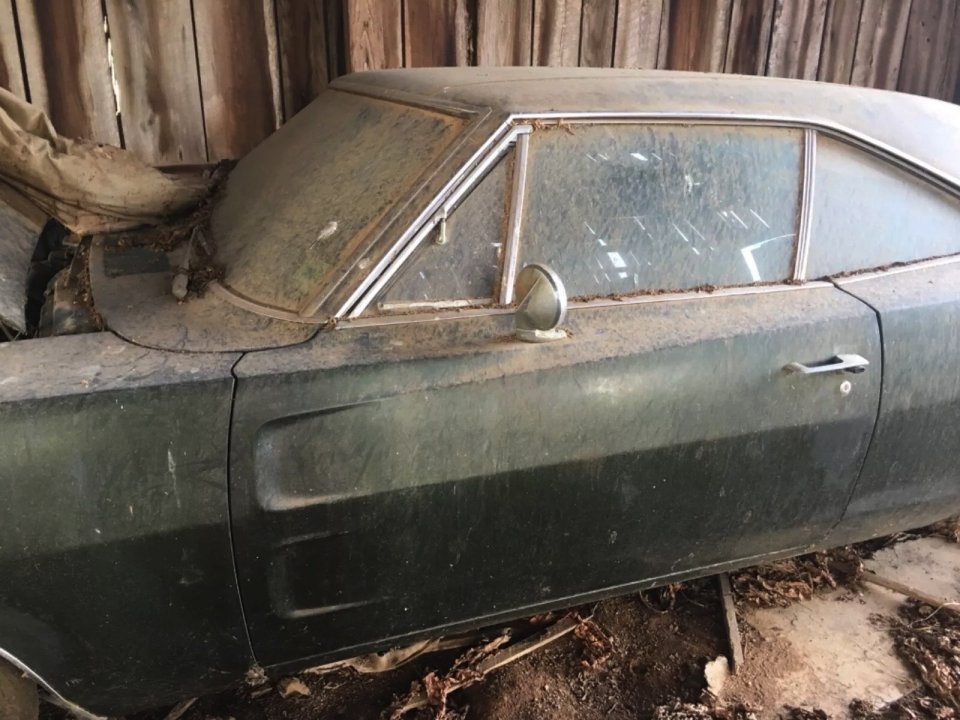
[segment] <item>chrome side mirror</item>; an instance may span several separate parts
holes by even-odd
[[[517,276],[514,289],[514,295],[519,301],[515,316],[515,325],[518,338],[530,342],[542,342],[564,338],[567,334],[558,327],[564,320],[567,308],[567,298],[563,283],[554,271],[547,266],[536,264],[531,264],[524,267]]]

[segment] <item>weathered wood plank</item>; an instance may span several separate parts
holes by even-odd
[[[338,0],[324,0],[328,77],[331,81],[337,77],[347,73],[347,41],[343,3]]]
[[[660,41],[660,29],[663,12],[664,0],[622,0],[618,5],[617,23],[614,50],[614,66],[619,67],[648,69],[657,67],[657,60]]]
[[[537,0],[534,7],[535,11],[533,22],[533,44],[532,48],[533,64],[544,66],[576,66],[579,62],[581,34],[582,0]]]
[[[817,76],[817,80],[847,84],[851,82],[858,33],[862,8],[862,0],[830,0],[825,20],[825,28]]]
[[[26,96],[23,80],[23,74],[14,18],[13,0],[0,0],[0,86],[23,98]]]
[[[723,70],[725,57],[732,0],[673,0],[671,4],[669,26],[669,46],[667,52],[667,66],[671,69],[717,72]]]
[[[766,74],[774,76],[808,79],[816,79],[823,36],[827,4],[827,0],[777,0],[774,11],[773,30]]]
[[[324,90],[329,81],[327,46],[327,33],[324,0],[277,0],[276,10],[282,94],[285,119],[289,119]]]
[[[954,102],[960,102],[960,9],[958,9],[955,19],[950,51],[949,52],[949,66],[944,91],[942,99]]]
[[[579,65],[593,67],[610,67],[613,62],[613,52],[616,18],[617,4],[616,0],[583,0],[582,15]]]
[[[663,0],[657,56],[657,69],[664,69],[668,67],[668,54],[670,43],[670,26],[672,11],[672,4],[671,0]]]
[[[889,89],[896,89],[898,81],[911,4],[910,0],[863,0],[863,5],[852,71],[851,82],[856,85]]]
[[[58,132],[70,137],[83,137],[104,143],[119,144],[120,138],[109,63],[103,13],[99,0],[77,0],[73,2],[53,3],[42,0],[19,0],[16,6],[22,37],[27,79],[31,101],[46,110]]]
[[[471,20],[466,0],[415,0],[404,3],[404,47],[405,63],[406,67],[453,66],[471,65]]]
[[[482,65],[531,65],[532,61],[533,0],[477,0],[477,64]]]
[[[948,96],[946,89],[951,59],[949,54],[957,11],[957,4],[955,0],[947,2],[943,0],[912,0],[897,88],[900,91],[940,98]]]
[[[402,8],[401,0],[346,0],[344,17],[347,46],[347,71],[351,72],[364,70],[401,67],[403,63]]]
[[[757,75],[765,74],[770,45],[774,7],[774,0],[734,0],[731,11],[730,28],[724,65],[724,71],[730,73]]]
[[[147,161],[156,164],[200,163],[207,159],[190,0],[168,0],[159,3],[148,0],[107,0],[106,5],[125,146]]]
[[[268,20],[264,4],[256,1],[237,3],[227,0],[204,0],[193,4],[205,128],[209,160],[241,157],[277,128],[280,111],[276,99],[277,95],[278,59],[271,51],[271,41],[267,34],[273,26]]]

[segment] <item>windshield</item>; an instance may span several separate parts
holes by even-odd
[[[444,152],[463,124],[460,119],[435,112],[331,89],[243,159],[230,175],[226,191],[211,220],[218,258],[225,270],[223,284],[238,294],[260,304],[296,312],[317,293],[325,276],[361,241],[386,212],[409,192],[416,179]]]

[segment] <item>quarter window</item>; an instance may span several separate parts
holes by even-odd
[[[453,300],[482,303],[492,300],[502,261],[510,157],[497,163],[449,215],[445,221],[434,228],[409,263],[404,266],[396,281],[382,296],[379,306],[381,310],[401,309],[413,305],[430,304]]]
[[[780,281],[792,277],[798,226],[802,160],[803,133],[799,130],[724,126],[618,125],[578,125],[535,132],[531,139],[531,161],[520,251],[521,263],[546,263],[559,273],[571,297],[743,285]]]
[[[818,139],[814,189],[814,209],[807,277],[814,278],[911,262],[960,252],[960,201],[908,172],[842,142],[821,135]]]

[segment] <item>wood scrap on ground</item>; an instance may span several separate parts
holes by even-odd
[[[736,674],[742,666],[744,661],[744,655],[742,639],[736,614],[735,601],[728,573],[722,573],[717,576],[721,599],[730,657],[729,669],[731,673]]]
[[[399,720],[412,711],[427,707],[434,708],[434,720],[455,720],[463,715],[448,708],[447,699],[452,692],[473,685],[482,680],[491,672],[542,648],[573,631],[584,622],[589,622],[589,618],[582,619],[572,614],[564,617],[541,633],[512,645],[507,646],[512,637],[509,633],[505,633],[478,647],[472,648],[458,658],[448,672],[442,675],[432,672],[427,674],[421,682],[414,682],[408,694],[395,702],[389,711],[390,720]]]

